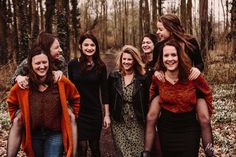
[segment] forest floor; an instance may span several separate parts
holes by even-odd
[[[217,157],[236,157],[236,94],[236,84],[235,80],[236,66],[236,61],[228,61],[230,62],[221,61],[220,63],[216,62],[212,63],[209,66],[210,73],[211,77],[207,76],[207,80],[211,85],[213,92],[213,102],[214,110],[212,118],[212,123],[213,133],[215,144],[215,151]],[[15,68],[9,67],[0,67],[0,73],[5,75],[2,80],[0,78],[0,156],[5,157],[6,155],[7,140],[10,126],[9,116],[7,110],[6,98],[10,87],[10,85],[6,85]],[[118,157],[114,147],[110,129],[102,130],[101,139],[101,145],[102,157]],[[107,53],[103,58],[106,63],[108,67],[108,71],[114,68],[115,64],[114,65],[115,56],[111,53]],[[218,78],[221,79],[221,74],[223,78],[230,77],[231,81],[220,83],[217,81],[213,81]],[[24,157],[25,155],[22,150],[18,153],[18,157]],[[201,147],[200,150],[199,157],[204,157],[204,153]],[[230,70],[226,71],[223,70],[230,68]],[[211,69],[210,68],[213,67],[214,71]],[[232,75],[231,77],[228,75]]]

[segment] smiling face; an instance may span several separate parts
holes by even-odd
[[[53,60],[59,59],[60,53],[61,55],[62,50],[60,46],[59,42],[56,38],[50,48],[50,53],[52,57]]]
[[[95,54],[96,50],[96,46],[95,43],[90,39],[88,38],[84,40],[81,46],[82,51],[87,57],[91,57]]]
[[[154,49],[154,44],[150,38],[146,37],[144,37],[142,43],[142,45],[141,46],[144,53],[152,53]]]
[[[42,79],[46,77],[49,67],[49,62],[48,57],[44,54],[40,54],[38,55],[34,55],[36,56],[32,57],[32,68],[35,73]]]
[[[156,33],[160,41],[162,41],[166,39],[171,36],[171,32],[170,32],[164,27],[163,23],[162,23],[158,21],[157,24],[157,32]]]
[[[131,54],[127,53],[124,52],[121,59],[122,65],[126,73],[128,73],[132,71],[133,71],[134,60]]]
[[[163,52],[163,63],[167,70],[168,71],[174,72],[174,71],[178,70],[178,64],[179,64],[177,52],[176,48],[174,46],[166,45],[165,47],[164,45]]]

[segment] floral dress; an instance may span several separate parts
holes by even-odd
[[[112,121],[112,129],[113,139],[117,150],[120,152],[121,156],[126,157],[136,157],[140,156],[140,152],[143,150],[144,146],[144,128],[138,121],[135,115],[135,114],[133,106],[133,98],[132,98],[134,86],[134,80],[132,80],[130,84],[126,86],[125,87],[124,79],[122,79],[123,93],[124,105],[123,103],[122,116],[124,120],[124,121],[119,122],[115,121]]]

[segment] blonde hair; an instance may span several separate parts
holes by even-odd
[[[120,72],[124,75],[125,73],[125,71],[122,64],[122,58],[124,53],[128,53],[129,54],[133,57],[134,61],[133,68],[135,73],[138,74],[143,75],[145,74],[145,70],[144,68],[145,66],[143,62],[142,61],[140,53],[138,49],[131,45],[127,45],[123,46],[119,55],[118,56],[117,63],[117,67]]]

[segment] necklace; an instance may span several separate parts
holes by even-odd
[[[165,77],[167,81],[168,81],[172,84],[176,84],[177,83],[179,79],[178,78],[174,78],[174,76],[170,77],[167,73],[165,73]]]

